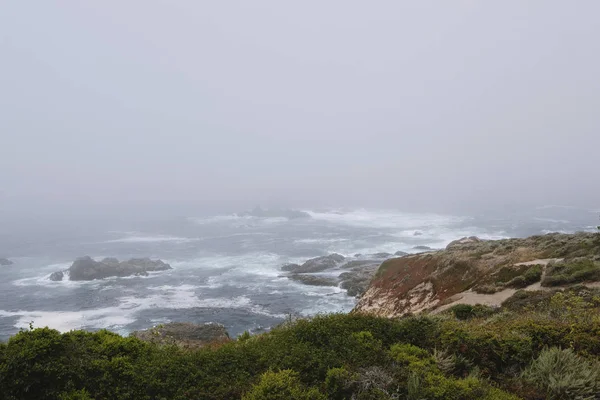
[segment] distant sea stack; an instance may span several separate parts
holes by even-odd
[[[14,264],[15,263],[6,258],[0,258],[0,266],[9,266]]]
[[[148,272],[169,270],[173,268],[161,260],[152,260],[148,258],[134,258],[127,261],[120,262],[115,258],[106,258],[100,261],[96,261],[88,256],[77,258],[68,270],[64,271],[58,271],[51,274],[49,279],[55,281],[61,281],[67,274],[70,281],[87,281],[112,277],[139,276],[147,276]]]

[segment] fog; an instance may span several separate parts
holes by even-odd
[[[596,1],[377,1],[227,1],[137,1],[66,1],[2,1],[0,9],[0,217],[37,216],[100,216],[115,213],[188,213],[210,210],[236,210],[254,206],[318,207],[333,206],[394,208],[410,211],[462,212],[490,207],[560,204],[600,208],[599,164],[600,134],[600,3]]]

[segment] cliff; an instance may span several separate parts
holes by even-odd
[[[589,286],[599,286],[600,276],[600,235],[591,233],[564,234],[554,233],[521,239],[510,239],[494,241],[484,241],[474,237],[460,239],[449,244],[445,250],[428,252],[387,260],[380,266],[368,289],[360,299],[354,311],[388,317],[396,317],[427,310],[436,312],[458,303],[498,306],[520,289],[529,290],[545,290],[550,287],[567,286],[577,283],[583,283]]]

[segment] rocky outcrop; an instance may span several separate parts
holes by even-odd
[[[369,313],[381,316],[396,317],[425,310],[432,310],[466,297],[466,293],[477,292],[479,288],[498,287],[502,292],[510,290],[510,283],[522,276],[530,276],[532,271],[528,271],[529,267],[542,264],[539,260],[562,259],[569,260],[583,258],[597,260],[600,256],[600,236],[590,233],[564,234],[554,233],[521,239],[509,239],[493,241],[484,241],[474,237],[460,239],[449,244],[445,250],[426,252],[387,260],[381,264],[368,288],[355,307],[355,312]]]
[[[9,266],[15,264],[12,261],[6,258],[0,258],[0,266]]]
[[[388,253],[377,253],[365,255],[359,254],[349,259],[338,254],[333,254],[326,256],[319,257],[309,260],[303,264],[287,264],[282,267],[282,271],[289,272],[288,278],[307,285],[322,286],[339,286],[346,290],[349,296],[359,296],[363,294],[368,287],[371,280],[382,262],[394,256]],[[323,271],[331,270],[340,271],[338,277],[318,275],[318,273]]]
[[[295,264],[287,264],[282,267],[283,271],[291,272],[296,274],[303,273],[311,273],[320,272],[337,267],[345,260],[345,257],[339,254],[334,253],[329,255],[314,258],[307,261],[301,265]]]
[[[137,275],[142,276],[148,275],[148,272],[157,271],[162,271],[172,269],[170,265],[160,260],[152,260],[148,258],[136,258],[120,262],[115,258],[106,258],[101,261],[94,261],[90,256],[87,256],[76,259],[69,269],[65,271],[58,271],[50,275],[50,280],[59,281],[63,279],[67,272],[71,281],[86,281],[111,277],[121,277]]]
[[[289,279],[299,282],[306,285],[315,286],[332,286],[334,287],[339,285],[339,279],[335,277],[317,275],[309,274],[293,274],[288,276]]]
[[[62,281],[64,277],[64,272],[62,271],[56,271],[51,274],[49,278],[52,281]]]
[[[214,323],[199,324],[174,322],[160,325],[147,330],[135,331],[130,335],[141,340],[162,345],[176,345],[183,348],[197,348],[205,346],[212,343],[223,343],[229,341],[230,338],[224,326],[220,324]]]
[[[470,236],[472,237],[464,237],[460,239],[451,242],[447,245],[446,249],[459,248],[465,248],[474,244],[480,243],[482,240],[475,236]]]
[[[372,262],[368,264],[364,264],[354,268],[350,271],[342,273],[339,277],[341,281],[340,287],[347,290],[347,295],[356,297],[361,296],[367,289],[371,280],[379,268],[380,262]]]

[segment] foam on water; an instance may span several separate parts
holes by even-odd
[[[320,212],[305,210],[313,219],[361,227],[378,228],[401,228],[405,229],[418,228],[429,226],[436,226],[447,225],[465,220],[464,217],[451,216],[428,213],[423,214],[407,213],[402,213],[394,211],[378,211],[359,209],[357,210],[336,210],[325,212]]]
[[[163,242],[184,243],[188,243],[197,241],[202,239],[198,238],[191,238],[172,236],[161,235],[151,236],[146,236],[138,234],[128,236],[116,239],[104,241],[103,243],[158,243]]]
[[[74,311],[32,311],[20,310],[14,311],[0,310],[0,317],[19,317],[14,325],[17,328],[27,328],[31,322],[37,327],[46,326],[64,332],[79,328],[97,329],[104,328],[118,330],[137,321],[137,314],[142,311],[154,309],[167,309],[178,310],[199,308],[216,309],[241,309],[251,313],[263,315],[275,318],[282,318],[286,315],[271,312],[258,305],[252,303],[248,296],[202,298],[198,296],[202,286],[184,284],[179,286],[164,285],[160,286],[152,286],[148,288],[152,293],[146,296],[126,296],[119,298],[119,305],[114,307],[107,307],[88,310]]]

